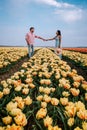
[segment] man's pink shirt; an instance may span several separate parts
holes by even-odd
[[[34,44],[35,38],[39,38],[39,36],[37,36],[34,34],[30,32],[27,33],[25,38],[28,44]]]

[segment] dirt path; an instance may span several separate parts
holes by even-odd
[[[6,79],[11,77],[14,73],[18,71],[23,63],[27,61],[28,61],[29,58],[27,56],[25,57],[19,61],[18,62],[17,64],[13,65],[9,71],[10,72],[6,72],[2,74],[0,74],[0,83],[2,80],[6,80]]]
[[[67,63],[72,69],[76,69],[78,74],[83,76],[86,81],[87,81],[87,70],[83,69],[79,66],[73,63],[69,60],[68,60],[63,57],[63,60],[67,62]]]

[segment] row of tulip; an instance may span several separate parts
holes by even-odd
[[[62,48],[65,50],[76,51],[76,52],[87,53],[87,48]]]
[[[66,50],[63,50],[63,56],[64,56],[70,59],[74,62],[78,64],[78,65],[83,67],[87,67],[87,54],[83,54],[79,52],[70,51]]]
[[[20,59],[27,55],[27,49],[25,48],[15,48],[11,47],[13,48],[9,47],[11,48],[5,47],[1,47],[0,50],[0,71],[2,72],[8,68],[12,67],[8,65],[10,65],[14,64],[16,62]]]
[[[87,83],[81,75],[78,75],[76,70],[70,68],[70,67],[67,63],[63,61],[56,55],[51,51],[48,49],[42,48],[44,49],[39,50],[28,62],[23,63],[22,67],[21,67],[20,71],[17,72],[9,79],[2,81],[0,87],[0,130],[21,130],[26,129],[26,126],[28,122],[28,124],[27,129],[32,130],[69,130],[87,130]]]

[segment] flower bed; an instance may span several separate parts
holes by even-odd
[[[76,52],[87,53],[87,48],[62,48],[65,50],[76,51]]]
[[[63,52],[63,56],[65,56],[65,57],[70,59],[71,60],[75,63],[84,68],[85,66],[87,69],[87,54],[84,54],[77,52],[64,50]]]
[[[9,48],[5,47],[1,47],[0,50],[0,74],[10,70],[10,69],[13,65],[17,63],[17,61],[18,61],[27,55],[27,49],[25,48],[10,48],[12,47]]]
[[[70,66],[65,62],[61,60],[52,52],[48,49],[41,49],[27,62],[26,62],[22,65],[21,70],[15,73],[11,78],[1,82],[0,89],[0,130],[21,130],[26,129],[26,124],[27,126],[27,130],[29,126],[29,130],[69,130],[86,130],[87,128],[87,83],[82,76],[78,75],[76,70],[70,68]],[[27,125],[27,123],[29,124],[31,125]]]

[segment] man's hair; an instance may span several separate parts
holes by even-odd
[[[34,27],[30,27],[30,32],[33,28],[34,30]]]

